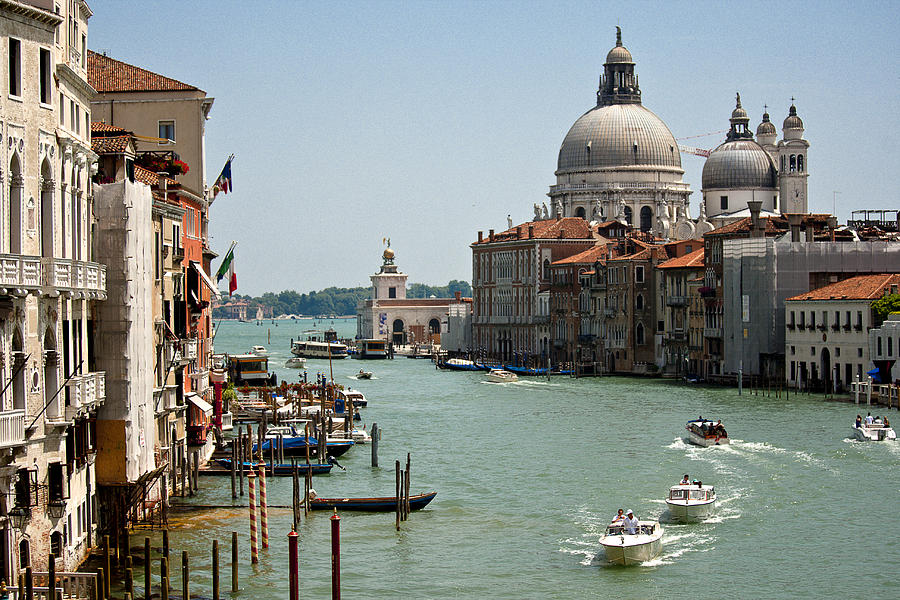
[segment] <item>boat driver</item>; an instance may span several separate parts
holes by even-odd
[[[683,477],[683,478],[680,483],[680,485],[688,485],[690,484],[689,475],[687,474],[686,473]]]
[[[617,512],[616,516],[612,519],[611,523],[618,523],[624,520],[625,518],[624,514],[624,510],[620,508]]]
[[[639,526],[639,520],[634,516],[633,511],[629,509],[626,513],[626,517],[624,521],[624,525],[625,533],[631,535],[637,534]]]

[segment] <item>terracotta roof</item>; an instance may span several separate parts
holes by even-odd
[[[691,252],[680,257],[671,259],[657,266],[659,268],[663,269],[676,268],[700,268],[704,266],[704,250],[702,247],[701,249]]]
[[[705,234],[705,236],[734,234],[750,232],[751,217],[746,217],[739,220],[716,229]],[[772,235],[778,235],[790,230],[790,226],[786,217],[782,216],[776,217],[762,217],[761,220],[765,221],[765,231],[767,236]],[[826,229],[828,220],[832,215],[822,213],[818,214],[804,214],[801,223],[804,228],[812,226],[815,231],[820,231]]]
[[[137,165],[134,165],[134,175],[136,180],[151,186],[159,185],[159,178],[157,174],[151,171]],[[178,182],[170,178],[166,178],[169,185],[174,185]]]
[[[886,293],[891,293],[891,285],[900,285],[900,274],[873,274],[856,276],[786,299],[791,301],[814,300],[874,300],[880,298]]]
[[[124,133],[128,131],[123,128],[108,124],[104,122],[91,122],[91,129],[92,135],[95,135],[105,133]]]
[[[122,62],[92,51],[88,51],[88,82],[98,93],[113,92],[167,91],[201,91],[196,87],[133,65]]]
[[[534,239],[591,239],[593,235],[588,222],[579,217],[564,217],[558,220],[554,219],[526,222],[503,232],[495,233],[493,242],[523,240],[527,240],[529,226],[533,227]],[[473,244],[483,244],[492,243],[488,235],[480,241]],[[517,237],[517,227],[521,233],[521,237]]]
[[[97,154],[105,154],[122,153],[126,151],[133,137],[129,136],[118,136],[116,137],[96,137],[91,139],[92,150]]]
[[[552,266],[571,264],[593,264],[598,260],[605,260],[608,255],[608,247],[604,242],[579,253],[573,255],[553,262]]]
[[[642,260],[660,259],[664,260],[669,259],[664,247],[655,246],[643,248],[632,254],[608,259],[611,261]]]

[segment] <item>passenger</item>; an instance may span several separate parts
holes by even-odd
[[[884,418],[884,427],[886,428],[890,427],[889,419],[886,415]]]
[[[346,470],[337,460],[334,456],[333,456],[329,454],[327,456],[327,460],[328,464],[330,464],[334,466],[336,466],[342,470]]]
[[[624,520],[624,525],[625,533],[632,535],[636,534],[639,527],[639,523],[638,519],[634,516],[633,511],[629,509],[626,514],[626,518]]]
[[[855,428],[861,428],[862,424],[862,419],[861,415],[858,414],[856,417],[855,424]]]
[[[865,419],[865,424],[868,425],[872,425],[874,421],[873,416],[872,418],[871,413],[867,413],[867,417]]]
[[[690,481],[689,480],[689,475],[687,474],[686,473],[683,477],[683,478],[680,483],[680,485],[689,485]]]
[[[619,508],[616,515],[612,520],[611,523],[613,524],[622,522],[625,518],[623,509]]]

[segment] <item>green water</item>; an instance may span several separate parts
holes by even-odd
[[[438,498],[395,530],[393,514],[342,514],[341,523],[343,598],[747,598],[898,597],[894,571],[900,563],[898,496],[900,489],[900,447],[895,443],[857,443],[846,439],[858,407],[805,396],[779,399],[643,378],[523,380],[512,384],[486,383],[483,374],[436,371],[430,361],[400,359],[364,363],[350,359],[334,362],[334,380],[363,390],[369,401],[363,420],[383,428],[379,470],[370,468],[369,446],[356,447],[340,459],[347,469],[313,479],[320,496],[394,495],[394,461],[412,453],[412,492],[438,490]],[[223,591],[230,588],[230,531],[240,532],[242,561],[240,598],[286,598],[289,510],[270,510],[270,546],[255,569],[249,566],[249,525],[246,508],[179,516],[180,527],[171,534],[173,551],[191,551],[193,592],[210,596],[209,557],[211,539],[221,540]],[[660,558],[640,567],[606,566],[597,540],[617,508],[633,509],[641,518],[664,516],[663,496],[685,472],[717,487],[718,514],[704,524],[665,524],[664,549]],[[279,368],[289,355],[289,341],[313,322],[223,323],[214,342],[218,352],[243,352],[270,339],[270,368],[294,381],[298,371]],[[330,598],[330,534],[328,514],[315,513],[300,526],[302,595],[311,598]],[[680,441],[685,420],[699,416],[722,419],[735,443],[727,447],[697,448]],[[197,504],[231,504],[228,478],[202,478]],[[269,504],[290,504],[291,479],[270,479]],[[335,320],[333,325],[342,335],[353,336],[356,322]],[[363,366],[374,371],[377,379],[357,382],[350,377]],[[310,379],[328,368],[327,361],[309,360]]]

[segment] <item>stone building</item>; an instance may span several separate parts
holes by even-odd
[[[663,336],[663,368],[665,374],[683,376],[694,373],[691,369],[689,356],[691,343],[691,309],[696,299],[692,298],[690,282],[695,281],[702,276],[704,269],[704,252],[702,242],[698,242],[699,248],[685,255],[665,261],[657,267],[661,273],[661,281],[665,306],[664,312],[665,332]]]
[[[892,311],[879,327],[872,328],[869,332],[868,346],[869,354],[877,371],[876,376],[879,382],[885,384],[889,383],[900,386],[900,313]],[[892,282],[890,290],[891,294],[897,294],[897,284]],[[895,274],[895,278],[900,277]]]
[[[98,306],[106,297],[106,268],[95,261],[93,250],[93,201],[89,179],[96,157],[90,146],[89,106],[92,91],[86,82],[85,53],[90,8],[81,0],[64,3],[22,0],[0,3],[0,46],[3,50],[0,73],[4,93],[0,97],[0,212],[3,216],[0,226],[0,368],[4,389],[0,404],[0,516],[0,578],[14,582],[17,570],[30,562],[37,570],[46,570],[48,553],[56,554],[60,570],[75,570],[96,542],[98,514],[94,459],[97,449],[97,433],[93,420],[105,397],[105,374],[99,370],[93,324]]]

